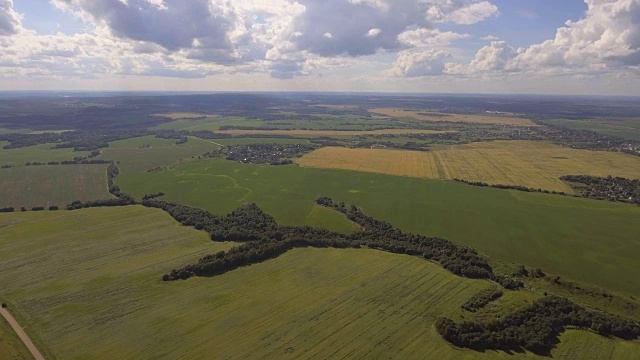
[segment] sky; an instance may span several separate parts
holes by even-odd
[[[640,0],[26,0],[0,0],[0,90],[237,91],[324,91],[449,93],[502,93],[640,95]]]

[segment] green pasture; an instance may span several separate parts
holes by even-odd
[[[640,141],[640,118],[606,119],[599,118],[601,119],[560,119],[546,120],[543,122],[550,124],[565,127],[576,130],[588,130],[608,135],[620,137],[631,140]]]
[[[13,149],[4,149],[3,147],[8,144],[8,142],[0,141],[0,165],[12,165],[16,166],[23,165],[28,162],[38,162],[45,163],[51,161],[56,161],[73,160],[74,157],[88,156],[89,152],[74,152],[72,148],[58,149],[52,149],[53,144],[41,144],[33,146]]]
[[[370,215],[388,221],[406,231],[445,238],[478,249],[496,259],[540,268],[552,273],[636,295],[640,294],[640,208],[630,205],[554,195],[475,187],[452,182],[409,178],[349,171],[327,170],[284,166],[248,165],[219,160],[194,160],[181,163],[167,171],[152,173],[125,173],[115,180],[123,190],[137,197],[160,191],[165,192],[168,200],[200,207],[219,214],[225,214],[245,202],[255,202],[281,224],[292,225],[309,224],[308,219],[317,197],[326,196],[363,207]]]
[[[76,200],[83,201],[105,199],[113,197],[108,191],[106,170],[108,165],[101,164],[97,165],[69,165],[35,166],[24,166],[5,169],[0,169],[0,207],[13,207],[17,209],[24,207],[30,209],[35,206],[48,207],[54,205],[61,208]]]
[[[217,149],[221,146],[212,141],[190,137],[187,143],[181,144],[176,144],[176,140],[172,139],[161,139],[151,135],[149,136],[128,139],[117,141],[110,143],[110,147],[102,150],[101,159],[114,160],[122,173],[135,172],[145,172],[151,168],[170,166],[182,159],[195,157],[211,150]]]
[[[213,277],[166,283],[161,281],[161,275],[168,270],[193,261],[204,254],[228,248],[233,244],[211,242],[205,233],[181,226],[160,210],[134,206],[123,208],[102,208],[44,213],[0,214],[0,252],[4,255],[0,267],[1,297],[6,300],[37,345],[54,359],[202,359],[221,358],[337,359],[348,358],[456,359],[535,358],[531,353],[478,352],[453,348],[438,335],[433,325],[438,316],[461,317],[460,305],[481,289],[491,285],[487,282],[454,276],[436,265],[418,258],[365,249],[295,249],[278,258]],[[584,332],[568,332],[552,355],[558,359],[592,356],[589,340],[606,344],[607,353],[599,352],[601,358],[633,358],[640,343],[606,339]]]

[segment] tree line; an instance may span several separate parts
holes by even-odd
[[[592,331],[606,337],[614,336],[626,340],[638,339],[640,335],[640,326],[635,322],[613,315],[588,310],[564,298],[553,296],[550,296],[534,301],[532,305],[513,312],[498,320],[487,322],[466,322],[457,323],[447,318],[439,318],[436,322],[436,329],[445,340],[457,346],[481,351],[488,350],[520,351],[525,349],[540,355],[549,355],[550,351],[559,341],[558,336],[568,328],[573,327]]]
[[[278,256],[294,247],[349,247],[358,248],[362,246],[397,253],[418,256],[438,263],[448,270],[462,277],[492,279],[508,289],[517,289],[523,286],[522,281],[503,275],[494,273],[487,261],[471,248],[457,245],[443,239],[405,233],[389,224],[369,216],[356,206],[348,206],[342,203],[336,205],[330,198],[321,198],[317,200],[318,204],[333,208],[346,214],[348,218],[361,226],[365,230],[348,235],[312,227],[279,226],[272,217],[266,214],[256,204],[246,204],[226,216],[215,215],[204,210],[151,198],[142,201],[142,205],[162,209],[169,213],[174,219],[184,225],[209,232],[213,241],[232,241],[245,243],[240,247],[217,257],[204,257],[195,264],[189,265],[166,274],[163,278],[169,280],[183,279],[193,276],[208,276],[224,272]]]

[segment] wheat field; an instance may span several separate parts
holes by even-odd
[[[375,108],[369,110],[370,113],[395,117],[409,117],[418,120],[438,122],[458,122],[469,123],[492,124],[530,126],[538,126],[530,120],[516,117],[508,114],[501,115],[457,114],[452,114],[427,111],[422,112],[395,108]]]
[[[306,155],[298,161],[299,166],[361,171],[403,176],[437,179],[460,179],[486,182],[490,184],[520,185],[533,188],[572,193],[572,189],[558,178],[563,175],[580,174],[596,176],[617,176],[636,179],[640,177],[640,158],[618,153],[581,150],[567,148],[543,142],[523,141],[497,141],[453,146],[447,150],[428,152],[376,149],[353,149],[334,147],[323,148]]]

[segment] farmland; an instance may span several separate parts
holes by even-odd
[[[143,172],[156,167],[160,167],[169,166],[181,159],[196,156],[219,147],[216,143],[209,141],[191,137],[187,143],[178,145],[175,140],[157,138],[153,136],[141,137],[112,142],[109,148],[104,150],[100,158],[103,159],[116,161],[116,164],[122,172]]]
[[[204,233],[180,226],[161,211],[134,206],[120,209],[88,209],[72,212],[7,214],[0,216],[0,248],[5,260],[0,265],[0,280],[3,284],[3,296],[22,321],[28,323],[28,334],[57,359],[247,358],[385,358],[397,356],[405,359],[440,358],[482,359],[535,357],[529,353],[477,352],[452,348],[438,335],[433,326],[435,319],[442,315],[461,319],[460,305],[490,283],[457,277],[429,262],[413,257],[363,249],[295,249],[277,259],[237,270],[218,277],[163,283],[158,276],[166,269],[192,260],[205,253],[227,248],[232,244],[212,243]],[[624,354],[639,343],[606,339],[583,332],[567,332],[553,354],[554,359],[586,356],[584,344],[591,340],[606,343],[611,354]]]
[[[375,108],[368,111],[372,113],[398,118],[412,118],[417,120],[433,122],[456,122],[469,123],[492,124],[508,125],[531,126],[536,126],[536,124],[530,120],[510,115],[496,115],[462,114],[453,114],[415,110],[410,110],[395,108]]]
[[[248,165],[219,160],[193,160],[178,164],[170,170],[153,173],[125,173],[116,178],[116,183],[126,192],[139,198],[148,193],[164,191],[168,200],[203,208],[218,214],[227,214],[245,201],[254,202],[283,225],[305,225],[318,197],[324,196],[360,206],[369,214],[410,232],[443,237],[457,243],[471,246],[495,258],[541,268],[556,274],[640,296],[640,239],[636,236],[640,230],[640,207],[571,197],[474,187],[459,183],[349,171],[327,170],[289,166]]]
[[[204,117],[215,117],[216,115],[205,114],[201,113],[181,112],[174,112],[176,113],[171,113],[157,114],[154,116],[165,117],[173,120],[182,119],[196,119]]]
[[[75,152],[71,149],[67,148],[63,149],[51,149],[53,145],[51,144],[43,144],[27,147],[12,149],[3,149],[2,147],[9,143],[0,141],[0,165],[12,165],[17,166],[22,165],[28,162],[41,162],[58,161],[73,160],[74,157],[88,156],[88,152]]]
[[[315,136],[319,137],[326,136],[330,137],[343,136],[379,135],[390,134],[438,134],[445,133],[448,131],[443,131],[419,129],[397,129],[369,130],[287,130],[220,130],[215,132],[233,135],[279,135],[302,136]]]
[[[84,201],[111,198],[107,188],[106,165],[55,165],[53,166],[24,166],[5,169],[0,169],[0,207],[30,208],[40,206],[47,207],[52,205],[63,207],[75,200]]]
[[[0,360],[27,359],[31,359],[31,356],[28,350],[6,320],[0,315]]]
[[[435,179],[461,179],[486,182],[490,184],[520,185],[528,187],[572,193],[572,189],[558,178],[563,175],[582,174],[605,177],[609,175],[631,178],[640,178],[640,158],[624,154],[570,149],[543,142],[515,141],[497,141],[454,146],[449,149],[426,153],[420,152],[373,149],[352,149],[332,147],[319,149],[301,158],[298,162],[301,166],[362,171],[404,176],[421,177]]]
[[[579,130],[587,130],[609,135],[616,136],[631,140],[640,141],[640,118],[631,118],[611,119],[605,118],[607,119],[556,119],[544,120],[545,123],[569,128]]]

